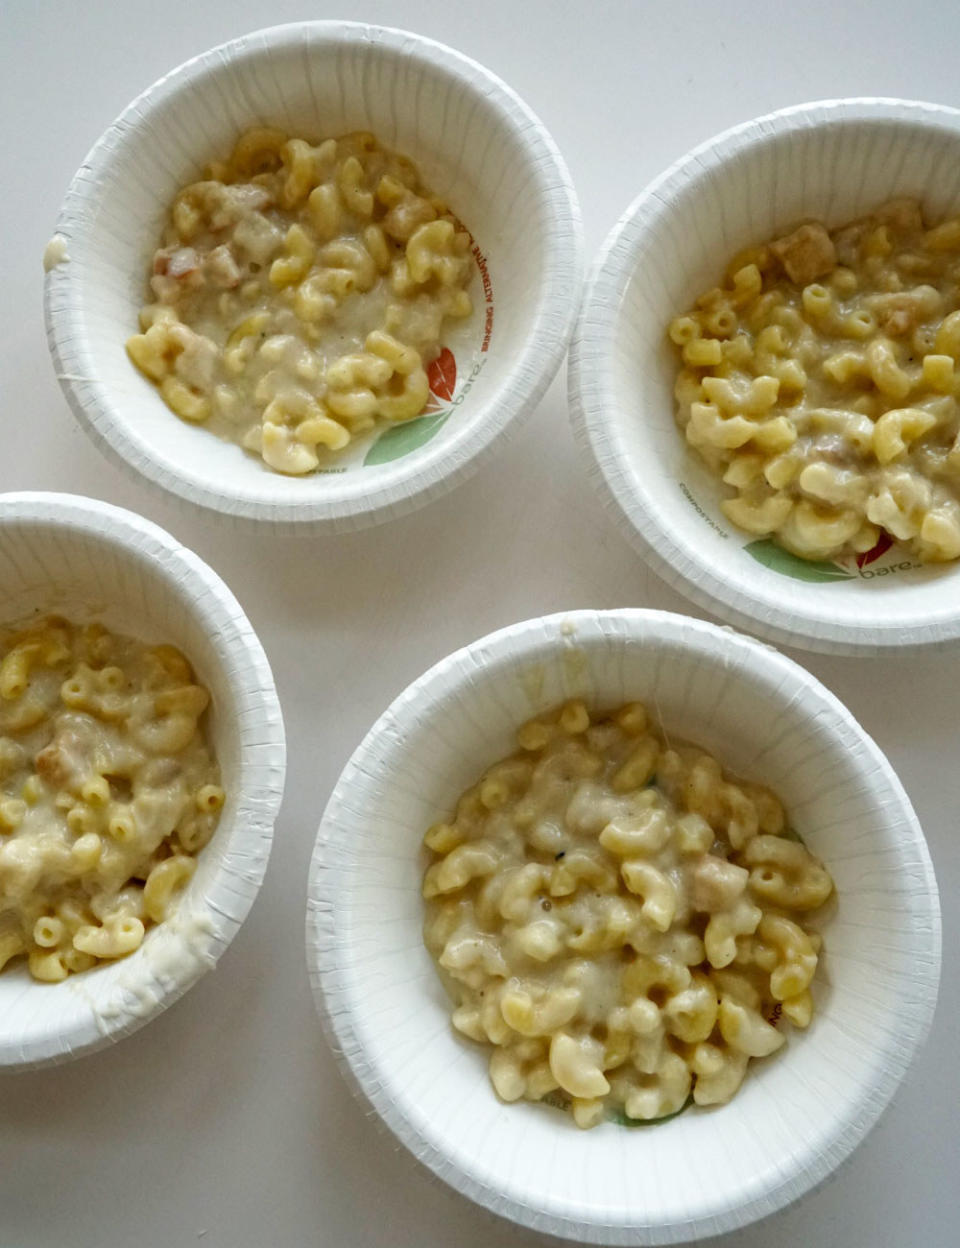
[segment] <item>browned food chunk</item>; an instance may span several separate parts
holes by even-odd
[[[930,316],[939,300],[937,293],[932,287],[926,286],[907,291],[877,295],[868,300],[868,307],[874,312],[879,327],[886,334],[893,337],[902,336],[913,331]]]
[[[228,245],[222,244],[212,250],[206,258],[205,265],[207,275],[215,286],[222,289],[233,289],[240,283],[241,272]]]
[[[919,202],[908,198],[898,198],[888,202],[877,209],[874,215],[879,220],[900,231],[919,231],[923,229],[923,223]]]
[[[771,244],[771,249],[780,261],[790,279],[797,284],[806,285],[818,278],[831,272],[836,266],[836,254],[833,242],[824,227],[817,223],[808,223]]]
[[[902,336],[916,327],[916,308],[909,305],[902,305],[888,310],[881,318],[879,322],[881,329],[890,336]]]
[[[37,753],[34,762],[37,773],[54,787],[77,792],[91,769],[91,744],[88,733],[74,726],[68,721],[46,747]]]

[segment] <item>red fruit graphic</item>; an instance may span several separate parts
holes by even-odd
[[[428,366],[427,373],[429,388],[438,398],[449,401],[453,399],[456,381],[456,362],[453,354],[448,348],[444,347],[438,357]]]
[[[889,550],[893,544],[893,539],[886,531],[882,531],[880,537],[875,545],[872,549],[857,556],[856,561],[858,568],[862,568],[867,565],[873,562]]]

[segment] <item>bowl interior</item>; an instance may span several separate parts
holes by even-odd
[[[429,1166],[490,1208],[543,1229],[596,1242],[667,1242],[749,1221],[799,1195],[841,1160],[885,1105],[928,1023],[936,990],[938,910],[932,868],[909,802],[879,751],[831,696],[788,659],[710,626],[651,611],[602,616],[585,613],[520,626],[450,658],[410,688],[375,726],[340,781],[323,823],[311,891],[326,1013],[360,1084],[391,1126]],[[772,1060],[754,1064],[732,1104],[715,1111],[694,1108],[666,1123],[633,1130],[609,1123],[582,1134],[567,1116],[546,1106],[500,1104],[489,1085],[484,1050],[454,1036],[449,1003],[422,940],[422,836],[487,765],[511,751],[518,724],[574,694],[601,709],[644,698],[667,730],[713,751],[728,769],[771,786],[781,796],[802,839],[829,864],[840,902],[825,932],[825,953],[815,986],[817,1014],[808,1033],[793,1032],[786,1048]]]
[[[391,483],[418,473],[438,475],[454,467],[481,424],[496,429],[507,423],[530,332],[543,305],[547,272],[555,266],[556,204],[557,169],[548,143],[510,92],[476,65],[436,44],[373,28],[317,24],[263,32],[196,59],[149,90],[104,137],[73,186],[58,228],[67,236],[70,261],[49,274],[52,323],[65,316],[80,337],[62,348],[79,352],[71,385],[98,434],[128,460],[199,502],[207,489],[243,504],[269,504],[302,518],[312,503],[360,507]],[[125,355],[124,344],[145,301],[150,263],[173,197],[212,159],[225,157],[241,132],[255,124],[274,125],[314,141],[365,128],[385,145],[413,157],[427,186],[445,197],[474,236],[473,315],[466,326],[451,329],[448,343],[456,359],[457,389],[431,401],[436,411],[417,437],[394,438],[365,464],[356,454],[332,471],[294,480],[268,470],[260,459],[174,417]]]
[[[261,879],[269,850],[269,835],[260,842],[246,818],[253,776],[242,772],[244,719],[251,709],[232,676],[240,627],[217,619],[217,610],[204,596],[191,567],[192,556],[160,558],[153,542],[80,522],[76,528],[62,517],[20,519],[12,510],[0,511],[0,580],[4,587],[3,624],[56,612],[80,624],[96,617],[112,628],[146,642],[171,642],[185,652],[213,699],[205,722],[228,796],[214,838],[199,854],[197,869],[167,923],[149,930],[140,949],[130,956],[51,985],[34,982],[21,962],[0,973],[0,1064],[37,1063],[93,1047],[106,1035],[123,1034],[173,999],[217,959],[237,928]],[[240,856],[247,862],[252,890],[223,880]]]
[[[600,341],[604,456],[613,458],[614,491],[631,522],[655,548],[671,572],[726,603],[735,616],[780,636],[805,632],[809,638],[846,638],[873,626],[876,640],[896,641],[910,627],[924,628],[928,640],[955,615],[957,567],[922,566],[901,545],[860,569],[855,561],[812,565],[734,528],[719,509],[724,488],[687,446],[674,421],[675,352],[666,337],[666,324],[721,278],[726,264],[741,248],[777,237],[803,219],[822,219],[831,229],[857,218],[897,195],[920,198],[931,220],[960,211],[960,132],[953,117],[921,106],[858,107],[812,106],[746,126],[684,160],[635,205],[610,260],[609,313],[614,318],[608,351]],[[754,604],[744,612],[745,594]]]

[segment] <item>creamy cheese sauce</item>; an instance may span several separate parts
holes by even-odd
[[[705,293],[688,314],[672,321],[669,332],[684,361],[676,383],[677,418],[688,442],[736,494],[720,504],[730,520],[749,533],[772,536],[793,553],[813,560],[868,553],[889,537],[904,543],[921,561],[949,561],[960,555],[960,218],[927,229],[917,202],[897,199],[859,221],[828,233],[822,225],[808,222],[786,237],[740,254],[728,268],[728,284]]]
[[[120,957],[140,946],[146,927],[165,918],[170,901],[194,872],[195,855],[212,836],[225,795],[200,721],[210,700],[181,653],[170,646],[147,646],[94,624],[79,628],[58,617],[0,632],[0,964],[25,953],[34,977],[56,981],[103,958]]]
[[[834,886],[825,868],[787,833],[783,807],[769,790],[728,777],[713,758],[692,746],[667,745],[651,728],[640,703],[594,717],[576,701],[520,729],[518,753],[490,768],[461,798],[451,821],[432,826],[424,840],[434,859],[424,876],[425,941],[455,1002],[453,1026],[475,1041],[492,1045],[490,1076],[503,1100],[558,1098],[570,1105],[578,1125],[592,1126],[611,1110],[645,1120],[679,1111],[691,1094],[700,1105],[727,1101],[741,1084],[750,1058],[774,1052],[785,1040],[773,1023],[782,1015],[801,1028],[810,1022],[819,937],[802,926],[806,915],[827,901]]]
[[[425,367],[439,353],[445,320],[469,318],[470,237],[442,201],[425,188],[410,160],[381,148],[371,134],[352,134],[314,146],[268,129],[243,135],[227,164],[212,166],[206,179],[184,188],[175,200],[162,245],[154,256],[150,303],[141,311],[141,330],[126,344],[133,362],[156,384],[174,413],[254,452],[275,470],[299,476],[329,462],[351,441],[381,424],[411,419],[421,413],[430,394]]]

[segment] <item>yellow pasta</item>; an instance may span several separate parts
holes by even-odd
[[[918,204],[900,199],[833,233],[811,222],[730,263],[727,287],[708,290],[687,314],[672,319],[667,332],[682,361],[676,382],[677,420],[688,442],[734,493],[720,504],[728,519],[747,533],[773,538],[795,554],[814,560],[837,559],[869,552],[885,534],[907,545],[921,561],[952,561],[960,551],[960,389],[955,370],[960,356],[960,283],[958,218],[926,231]]]
[[[188,660],[171,645],[147,647],[95,624],[81,628],[53,617],[0,631],[0,694],[0,754],[0,968],[23,954],[33,977],[51,983],[138,949],[150,924],[163,922],[195,868],[194,855],[211,836],[226,797],[201,724],[209,693],[196,683]],[[16,717],[19,703],[38,706],[40,714],[26,726]]]
[[[151,302],[140,312],[140,330],[127,341],[127,353],[177,416],[256,453],[271,470],[294,476],[310,474],[378,425],[412,419],[423,411],[429,396],[426,368],[440,352],[445,321],[470,316],[470,236],[425,186],[409,159],[382,148],[372,134],[356,133],[315,144],[260,126],[240,137],[230,158],[211,167],[206,178],[179,191],[153,264]],[[374,367],[356,372],[356,359],[378,357]],[[395,344],[388,354],[369,343],[377,338]],[[0,670],[0,698],[6,679]]]
[[[808,1025],[815,1005],[810,991],[821,941],[805,924],[834,891],[828,871],[799,842],[787,839],[784,812],[772,792],[727,777],[717,762],[693,747],[666,743],[651,730],[644,705],[634,702],[609,715],[593,715],[579,699],[520,727],[519,753],[494,765],[459,799],[454,816],[429,828],[423,841],[432,858],[424,877],[425,941],[453,995],[452,1026],[470,1041],[488,1045],[490,1080],[499,1098],[508,1102],[549,1098],[568,1106],[578,1127],[591,1128],[611,1112],[650,1121],[679,1111],[691,1097],[702,1106],[725,1102],[737,1091],[752,1057],[768,1056],[785,1043],[781,1014],[799,1028]]]

